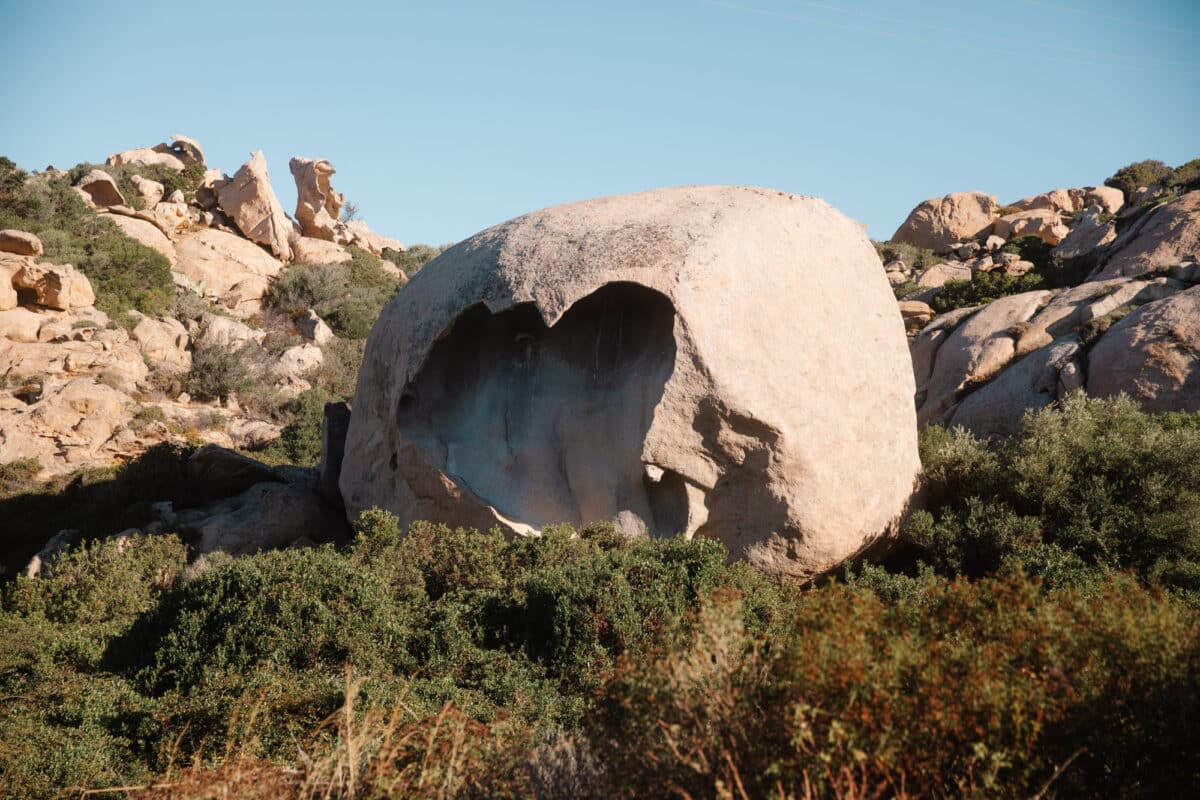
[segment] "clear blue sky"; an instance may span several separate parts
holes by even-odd
[[[1123,164],[1147,157],[1178,164],[1200,155],[1200,3],[1195,0],[971,0],[804,2],[798,0],[527,2],[220,2],[1,0],[0,152],[29,170],[102,160],[113,151],[154,144],[179,131],[202,142],[210,164],[232,173],[255,148],[265,150],[276,190],[291,213],[295,189],[286,165],[293,154],[329,158],[338,170],[333,185],[357,202],[374,230],[411,242],[451,242],[519,213],[571,200],[679,184],[754,184],[823,197],[885,239],[919,200],[957,190],[982,189],[1006,202],[1047,189],[1098,183]]]

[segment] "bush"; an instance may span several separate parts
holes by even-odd
[[[245,349],[232,350],[222,345],[196,346],[192,356],[192,365],[185,379],[186,392],[194,398],[206,401],[223,399],[233,394],[247,391],[254,384],[246,358]]]
[[[38,235],[45,248],[44,262],[73,264],[89,278],[97,297],[96,306],[118,320],[131,308],[154,317],[167,312],[175,295],[169,262],[164,256],[126,236],[112,223],[88,207],[63,177],[37,176],[30,178],[6,158],[0,161],[0,227],[21,229]]]
[[[903,243],[871,241],[875,248],[883,264],[899,259],[912,269],[926,269],[946,260],[938,256],[931,251]]]
[[[269,463],[315,466],[321,459],[322,427],[325,403],[333,400],[322,388],[305,390],[289,405],[288,412],[291,419],[283,428],[279,437],[253,456]]]
[[[418,271],[426,264],[442,253],[447,247],[435,247],[423,244],[415,244],[403,251],[396,251],[389,248],[384,250],[383,257],[390,261],[406,275],[410,277]]]
[[[1195,159],[1175,168],[1171,176],[1167,181],[1167,186],[1181,193],[1200,190],[1200,159]]]
[[[601,695],[590,737],[607,767],[607,796],[864,797],[1033,796],[1046,787],[1063,797],[1160,797],[1187,793],[1200,764],[1178,748],[1200,736],[1200,620],[1195,612],[1122,580],[1112,580],[1098,597],[1074,591],[1042,592],[1037,584],[1020,575],[1000,580],[928,584],[919,597],[890,603],[854,588],[829,587],[798,604],[784,634],[765,640],[747,633],[739,622],[736,599],[716,597],[701,613],[698,633],[650,658],[626,660]]]
[[[263,300],[272,308],[294,320],[310,308],[326,321],[337,336],[355,339],[364,339],[382,310],[398,289],[397,281],[383,269],[379,258],[358,248],[350,248],[353,259],[345,264],[292,265],[277,277]]]
[[[1079,393],[1064,401],[1061,408],[1050,408],[1028,415],[1017,438],[994,443],[979,441],[966,432],[931,428],[922,434],[921,447],[930,492],[927,510],[914,513],[905,526],[906,535],[925,549],[925,558],[943,574],[984,575],[1034,556],[1040,565],[1050,558],[1099,569],[1134,569],[1144,580],[1159,582],[1185,596],[1200,599],[1200,430],[1145,414],[1130,399],[1092,400]]]
[[[1166,181],[1172,175],[1172,169],[1162,162],[1157,160],[1145,160],[1132,163],[1121,168],[1113,175],[1103,182],[1107,186],[1119,189],[1124,193],[1127,200],[1141,187],[1153,188]]]
[[[984,304],[1006,296],[1044,288],[1044,279],[1039,273],[1031,272],[1019,277],[1008,276],[997,270],[987,272],[976,272],[969,281],[947,281],[930,301],[931,307],[939,314],[958,308]]]
[[[5,498],[24,493],[32,489],[35,484],[35,479],[42,469],[40,462],[34,458],[24,458],[0,465],[0,498]]]

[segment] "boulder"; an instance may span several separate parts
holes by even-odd
[[[279,274],[284,266],[260,247],[236,235],[213,229],[206,229],[185,238],[176,245],[178,260],[176,270],[199,285],[206,296],[213,297],[239,316],[248,316],[258,312],[261,305],[261,298],[269,283],[269,279]]]
[[[153,148],[137,148],[132,150],[120,152],[109,156],[105,163],[111,166],[117,166],[131,164],[145,166],[160,165],[176,171],[182,171],[185,165],[177,156],[169,152],[161,152]]]
[[[177,320],[171,317],[154,319],[131,310],[130,315],[137,321],[130,334],[146,358],[159,364],[183,370],[191,369],[192,357],[189,350],[190,338],[186,328]]]
[[[42,255],[44,251],[42,243],[36,235],[23,231],[11,229],[0,230],[0,252],[10,253],[21,256],[38,257]]]
[[[1150,210],[1115,238],[1099,268],[1089,279],[1093,280],[1136,276],[1191,260],[1200,260],[1200,191],[1193,191]]]
[[[0,312],[0,337],[9,339],[15,342],[25,342],[30,343],[38,341],[38,333],[44,321],[42,316],[24,308],[12,308]]]
[[[320,346],[324,345],[334,338],[334,334],[327,324],[318,316],[314,310],[310,309],[296,321],[297,328],[302,337]]]
[[[1200,411],[1200,359],[1195,355],[1200,347],[1200,286],[1143,306],[1113,325],[1092,348],[1088,358],[1087,387],[1090,396],[1112,397],[1122,393],[1130,395],[1148,412]]]
[[[95,296],[88,278],[71,265],[40,264],[31,262],[22,267],[12,278],[13,286],[19,290],[25,290],[31,294],[34,303],[53,309],[64,310],[95,305]]]
[[[323,410],[321,456],[319,467],[318,493],[328,502],[336,506],[343,506],[342,500],[338,486],[344,455],[345,442],[351,415],[349,406],[345,402],[326,403]]]
[[[205,158],[200,142],[180,134],[172,134],[172,142],[168,145],[159,145],[165,147],[167,151],[179,159],[184,166],[188,166],[205,163]]]
[[[283,482],[271,467],[254,459],[223,447],[209,444],[197,449],[188,459],[185,466],[185,474],[200,494],[227,496],[242,493],[258,483]]]
[[[1011,239],[1024,236],[1037,236],[1049,245],[1056,245],[1068,235],[1069,229],[1057,212],[1049,209],[1040,208],[1033,210],[1020,212],[998,218],[995,222],[995,234],[1006,239]]]
[[[112,214],[107,217],[128,236],[163,255],[173,267],[178,263],[178,257],[174,245],[157,225],[144,219],[116,214]]]
[[[979,307],[966,307],[952,310],[936,317],[924,326],[920,332],[911,339],[909,347],[914,376],[915,394],[915,407],[919,408],[923,403],[928,391],[928,383],[932,373],[937,353],[941,346],[960,324],[977,311]]]
[[[949,417],[948,425],[963,427],[980,436],[1009,436],[1018,432],[1022,418],[1027,411],[1042,409],[1059,399],[1073,387],[1061,378],[1061,373],[1068,368],[1077,375],[1082,346],[1078,338],[1071,335],[1040,348],[1006,369],[995,378],[962,399]]]
[[[944,262],[928,268],[917,278],[916,283],[921,288],[939,288],[949,281],[969,281],[972,276],[972,270],[965,264],[958,262]]]
[[[232,350],[238,350],[252,343],[261,343],[265,337],[264,331],[254,329],[234,319],[216,314],[205,313],[200,317],[199,328],[195,341],[197,347],[222,347]]]
[[[300,379],[310,372],[320,367],[323,362],[323,354],[320,348],[312,344],[304,344],[289,348],[280,355],[274,367],[274,373],[277,379],[283,380],[290,378]]]
[[[130,179],[146,206],[152,207],[158,203],[163,199],[165,192],[165,188],[162,183],[145,178],[139,175],[135,175]]]
[[[924,201],[913,210],[891,238],[892,242],[905,243],[939,252],[948,252],[951,244],[977,238],[989,232],[993,222],[999,215],[999,204],[996,197],[978,192],[960,192]]]
[[[1091,257],[1097,253],[1098,249],[1114,240],[1116,235],[1114,222],[1101,220],[1101,210],[1097,207],[1090,207],[1082,212],[1073,222],[1073,226],[1069,232],[1053,250],[1052,255],[1063,260]]]
[[[106,207],[127,204],[113,177],[101,169],[94,169],[81,179],[77,186],[95,206]]]
[[[291,260],[289,237],[293,227],[283,210],[271,186],[265,158],[262,151],[254,151],[249,162],[242,166],[229,182],[225,183],[218,191],[218,200],[221,210],[231,218],[242,233],[252,241],[264,245],[276,256],[284,261]]]
[[[9,265],[0,259],[0,312],[16,308],[19,304],[19,295],[13,284],[13,277],[24,265]]]
[[[902,317],[908,330],[918,330],[935,317],[935,310],[926,303],[918,301],[900,301],[898,305]]]
[[[1014,357],[1016,350],[1015,327],[1031,318],[1052,294],[1047,291],[1034,291],[1000,298],[975,312],[939,346],[929,379],[925,397],[917,412],[918,424],[925,425],[941,422],[958,398],[960,392],[969,385],[984,382],[1000,371]]]
[[[1121,190],[1113,187],[1101,186],[1103,187],[1088,187],[1083,199],[1084,206],[1098,206],[1107,214],[1117,214],[1124,204],[1124,195]]]
[[[352,260],[353,256],[343,247],[333,242],[306,236],[297,236],[292,238],[291,243],[294,260],[300,263],[316,264],[343,263]]]
[[[1074,214],[1078,209],[1078,198],[1072,191],[1064,189],[1057,189],[1031,197],[1024,198],[1011,205],[1026,211],[1031,210],[1043,209],[1053,211],[1056,215],[1067,214]]]
[[[336,171],[328,160],[296,157],[290,160],[290,170],[295,179],[297,190],[297,203],[295,218],[305,236],[332,242],[341,227],[340,213],[345,197],[331,188],[330,179]]]
[[[365,222],[357,219],[344,225],[349,239],[348,243],[356,245],[377,255],[382,255],[385,249],[389,249],[401,252],[405,251],[405,246],[397,239],[382,236],[371,231]]]
[[[655,535],[710,536],[725,541],[731,553],[780,578],[809,579],[888,539],[907,508],[918,473],[911,372],[902,320],[876,254],[860,226],[818,199],[748,187],[686,187],[588,201],[538,211],[491,228],[446,251],[390,302],[369,337],[347,437],[339,485],[349,518],[374,505],[397,513],[403,525],[422,519],[529,535],[552,523],[624,519]]]
[[[175,514],[171,523],[180,535],[192,541],[196,553],[200,555],[221,551],[233,555],[247,555],[267,549],[287,547],[302,539],[314,538],[327,539],[348,537],[348,526],[339,513],[323,502],[314,490],[286,483],[271,482],[255,484],[239,495]]]

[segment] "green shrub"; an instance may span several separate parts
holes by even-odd
[[[1194,159],[1175,168],[1171,176],[1167,181],[1167,186],[1180,192],[1187,192],[1200,190],[1200,159]]]
[[[40,462],[34,458],[24,458],[0,465],[0,498],[5,498],[24,493],[33,488],[35,484],[35,479],[42,469]]]
[[[904,243],[871,241],[884,264],[899,259],[912,269],[926,269],[946,260],[938,256],[931,251]]]
[[[989,444],[964,432],[930,428],[921,435],[922,458],[929,484],[928,510],[915,512],[905,526],[906,535],[926,549],[924,557],[943,574],[985,575],[1011,563],[1023,563],[1032,552],[1040,565],[1050,555],[1094,568],[1133,569],[1145,580],[1157,582],[1200,600],[1200,445],[1200,430],[1145,414],[1130,399],[1092,400],[1079,393],[1064,401],[1061,408],[1050,408],[1028,415],[1018,437]],[[1057,572],[1078,572],[1068,563]]]
[[[355,339],[364,339],[381,311],[398,289],[397,281],[383,269],[379,258],[360,249],[351,247],[352,261],[341,264],[292,265],[276,278],[264,299],[268,306],[293,319],[311,308],[326,321],[337,336]]]
[[[319,463],[321,455],[321,437],[325,403],[334,400],[323,389],[317,388],[304,391],[292,402],[288,404],[288,412],[291,419],[283,428],[279,437],[262,450],[253,456],[270,463],[314,466]]]
[[[1172,169],[1162,162],[1157,160],[1145,160],[1126,165],[1104,181],[1105,186],[1120,189],[1128,199],[1141,187],[1148,187],[1153,188],[1169,179],[1172,174]]]
[[[246,358],[245,349],[232,350],[222,345],[196,346],[192,355],[192,365],[185,379],[186,392],[198,400],[217,400],[248,390],[254,383]]]
[[[402,251],[384,249],[383,258],[390,261],[406,275],[410,277],[418,271],[426,264],[442,253],[447,247],[435,247],[424,244],[415,244]]]
[[[159,253],[126,236],[111,222],[90,209],[63,177],[37,176],[29,178],[6,158],[0,164],[0,227],[21,229],[37,234],[45,247],[44,262],[73,264],[89,278],[97,297],[96,306],[118,320],[131,308],[156,317],[168,311],[174,296],[174,285],[168,260]]]
[[[1044,278],[1036,272],[1030,272],[1019,277],[1014,277],[1003,274],[999,269],[988,272],[977,272],[967,281],[947,281],[930,301],[931,307],[938,313],[944,313],[954,309],[988,303],[1005,296],[1036,290],[1044,287]]]

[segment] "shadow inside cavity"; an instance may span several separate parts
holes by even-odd
[[[428,360],[397,403],[396,422],[402,435],[421,449],[429,461],[508,518],[537,528],[556,523],[586,524],[630,511],[655,533],[672,535],[686,527],[687,507],[682,478],[668,472],[657,482],[646,479],[641,459],[643,444],[675,362],[674,309],[666,296],[636,284],[612,282],[573,305],[553,327],[547,328],[533,304],[522,304],[494,315],[483,305],[472,306],[457,319],[449,333],[436,343]]]

